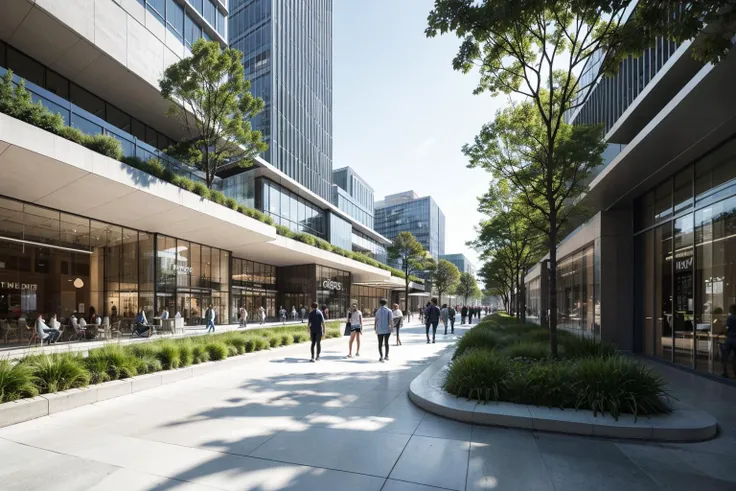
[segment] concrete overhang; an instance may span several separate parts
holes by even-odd
[[[736,133],[736,93],[733,89],[736,70],[736,54],[732,53],[716,66],[706,65],[700,70],[593,180],[584,199],[587,206],[597,210],[631,206],[634,198],[646,191]]]
[[[372,281],[364,281],[357,283],[354,280],[353,284],[359,286],[365,286],[398,290],[402,290],[406,287],[404,279],[393,276],[386,280]],[[417,292],[424,292],[424,285],[411,281],[410,280],[409,285],[410,291]]]
[[[191,53],[157,18],[134,0],[8,0],[0,3],[0,38],[77,84],[173,139],[188,137],[177,118],[168,118],[165,114],[170,104],[159,95],[158,82],[165,68]]]
[[[351,272],[358,281],[392,281],[390,272],[277,235],[275,228],[210,201],[60,137],[0,113],[0,195],[90,218],[151,233],[159,233],[231,251],[236,256],[279,266],[318,264]]]

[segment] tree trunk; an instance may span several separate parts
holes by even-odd
[[[407,275],[405,281],[405,308],[404,312],[408,317],[409,309],[409,275]]]
[[[520,297],[520,301],[521,321],[522,323],[526,323],[526,306],[525,285],[523,282],[523,277],[522,280],[520,287],[521,291]]]
[[[213,177],[213,173],[211,173],[209,158],[209,147],[205,145],[204,152],[204,157],[203,162],[205,169],[205,176],[207,188],[210,189],[212,188]]]
[[[557,235],[556,224],[556,210],[551,210],[550,217],[550,231],[549,238],[550,242],[549,251],[549,276],[548,280],[549,289],[548,293],[549,303],[549,320],[548,318],[550,337],[550,353],[553,358],[557,358],[558,354],[557,321],[557,285],[556,276],[557,260],[556,239]]]

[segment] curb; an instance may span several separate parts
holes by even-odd
[[[595,417],[590,410],[559,409],[503,402],[481,403],[456,397],[444,391],[441,387],[445,372],[454,351],[442,356],[411,382],[409,390],[409,398],[414,404],[427,411],[451,419],[472,424],[513,428],[609,438],[672,442],[697,442],[711,439],[717,434],[717,421],[708,413],[698,410],[675,410],[672,414],[637,418],[636,422],[632,415],[622,414],[617,421],[609,415]]]

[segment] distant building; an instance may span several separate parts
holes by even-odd
[[[444,259],[450,262],[456,266],[461,273],[465,272],[475,276],[476,272],[476,268],[465,255],[461,253],[455,254],[445,254],[440,256],[440,259]]]
[[[332,176],[333,182],[331,200],[334,205],[354,219],[370,228],[374,227],[374,190],[369,184],[350,167],[344,167],[333,171]]]
[[[419,197],[413,190],[387,196],[383,200],[375,202],[375,231],[392,241],[400,232],[406,231],[411,232],[436,261],[445,252],[445,216],[431,196]]]

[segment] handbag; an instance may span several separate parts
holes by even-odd
[[[349,319],[348,319],[345,326],[344,332],[344,336],[349,336],[351,333],[351,324]]]

